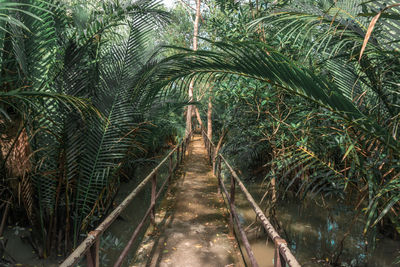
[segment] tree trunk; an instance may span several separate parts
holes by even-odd
[[[213,171],[215,174],[216,166],[216,156],[217,156],[222,145],[224,139],[228,131],[224,128],[223,129],[221,135],[213,155],[212,156]]]
[[[215,151],[215,155],[217,155],[219,151],[222,146],[223,141],[225,137],[228,132],[229,131],[225,128],[223,128],[222,132]]]
[[[199,111],[197,107],[195,107],[195,111],[198,123],[200,124],[201,129],[203,129],[203,125],[201,117]]]
[[[196,15],[194,25],[193,49],[195,51],[197,51],[198,41],[198,27],[200,16],[200,0],[196,0]],[[187,109],[186,126],[186,130],[185,135],[188,136],[192,130],[191,120],[192,116],[193,106],[189,105]],[[194,80],[192,77],[189,87],[188,95],[189,99],[189,103],[193,101],[193,96]]]

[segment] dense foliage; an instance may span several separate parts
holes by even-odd
[[[1,171],[0,192],[3,211],[6,203],[12,203],[10,221],[23,223],[24,217],[32,227],[37,250],[40,257],[47,257],[51,251],[67,252],[77,245],[83,234],[97,224],[108,210],[118,190],[120,176],[128,177],[138,158],[154,153],[162,147],[164,142],[179,134],[179,116],[175,115],[181,113],[182,104],[177,103],[178,98],[171,93],[160,98],[159,89],[150,86],[135,87],[154,46],[148,44],[153,32],[162,28],[170,19],[169,14],[161,9],[157,2],[147,0],[131,1],[108,1],[98,2],[76,1],[68,3],[58,1],[22,0],[18,1],[1,1],[0,6],[0,121],[1,125],[0,156]]]
[[[179,102],[191,81],[195,79],[195,101],[205,123],[209,100],[213,105],[214,142],[224,144],[221,150],[243,174],[267,181],[264,195],[274,204],[276,199],[294,195],[300,199],[331,197],[351,206],[355,210],[352,222],[362,217],[365,237],[371,245],[379,233],[394,239],[400,237],[400,146],[399,142],[400,6],[393,0],[270,0],[231,1],[209,0],[202,4],[199,51],[190,50],[193,34],[193,11],[189,5],[180,4],[171,12],[174,21],[162,34],[159,30],[172,16],[150,0],[124,1],[63,1],[19,0],[0,2],[0,173],[0,210],[12,201],[12,219],[25,218],[33,226],[37,251],[44,257],[62,241],[58,249],[67,252],[78,243],[81,235],[98,223],[111,206],[112,201],[118,190],[120,176],[127,177],[139,158],[158,151],[164,142],[182,133],[184,102]],[[340,250],[328,260],[334,265],[340,264]],[[169,45],[155,52],[154,48],[164,44]]]

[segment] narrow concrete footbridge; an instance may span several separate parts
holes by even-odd
[[[237,174],[222,154],[218,153],[214,145],[202,129],[202,134],[190,134],[175,146],[161,162],[149,174],[108,216],[95,230],[91,231],[78,247],[71,253],[61,265],[62,267],[77,266],[85,262],[87,267],[96,267],[101,266],[100,258],[101,250],[100,241],[103,234],[116,219],[148,184],[151,184],[151,201],[146,213],[132,233],[126,233],[131,236],[116,262],[106,266],[171,266],[175,267],[236,266],[259,266],[239,216],[235,204],[235,194],[242,193],[254,211],[269,240],[274,244],[275,252],[271,265],[275,267],[299,267],[300,265],[290,250],[285,240],[281,238],[246,188]],[[157,188],[157,174],[166,164],[168,168],[168,176],[162,181],[162,185]],[[221,174],[223,166],[230,175],[230,188],[224,181]],[[138,239],[142,240],[139,246],[132,247]]]

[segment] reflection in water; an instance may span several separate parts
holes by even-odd
[[[363,236],[364,222],[361,215],[355,219],[355,212],[341,202],[331,201],[322,207],[316,204],[315,200],[303,201],[294,198],[282,200],[277,203],[276,220],[276,227],[281,236],[286,239],[292,251],[303,266],[359,266],[378,267],[395,266],[394,261],[400,254],[400,242],[383,237],[378,237],[375,250],[370,249],[367,242],[368,238]],[[263,233],[250,234],[250,242],[260,266],[273,266],[274,249],[271,241],[266,247],[266,240]],[[241,192],[237,189],[235,201],[245,227],[255,221],[255,215]],[[263,192],[260,185],[252,183],[246,186],[256,201],[260,200]],[[257,226],[253,225],[251,229]]]
[[[323,260],[328,263],[335,263],[341,266],[368,266],[375,267],[394,266],[393,263],[400,250],[400,243],[383,237],[378,238],[375,250],[371,250],[367,243],[368,237],[363,236],[363,229],[365,224],[362,219],[362,215],[358,218],[354,218],[355,214],[351,209],[347,208],[344,204],[335,202],[327,203],[327,208],[323,208],[317,205],[312,201],[301,203],[295,200],[287,200],[278,202],[277,219],[288,241],[292,246],[293,251],[303,263],[310,263],[309,266],[319,266],[314,263]]]

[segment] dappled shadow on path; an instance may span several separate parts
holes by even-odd
[[[238,252],[236,240],[229,234],[227,210],[221,197],[217,191],[218,185],[207,162],[206,152],[200,136],[194,136],[188,149],[185,161],[181,169],[182,173],[174,181],[161,205],[157,214],[157,228],[148,230],[142,243],[139,248],[134,261],[130,266],[217,266],[242,266]]]

